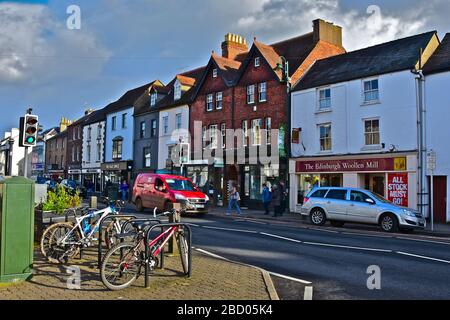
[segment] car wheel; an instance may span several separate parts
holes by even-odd
[[[313,225],[320,226],[324,225],[326,222],[326,216],[323,210],[321,209],[315,209],[311,212],[310,216],[310,220]]]
[[[381,219],[381,227],[384,232],[387,232],[391,233],[398,232],[399,228],[398,225],[398,221],[394,214],[385,214]]]
[[[143,204],[141,199],[139,197],[136,201],[136,208],[138,212],[143,212],[144,210]]]
[[[331,221],[331,225],[334,227],[338,228],[342,228],[345,224],[345,222],[339,221]]]

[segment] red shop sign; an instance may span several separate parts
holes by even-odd
[[[388,200],[399,206],[408,207],[408,173],[393,173],[388,175],[388,184],[387,186]]]
[[[297,161],[296,166],[296,171],[300,173],[310,173],[333,172],[367,172],[405,170],[406,168],[406,158],[374,158],[372,159],[357,159],[335,160],[304,161]]]

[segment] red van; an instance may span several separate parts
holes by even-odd
[[[137,210],[140,212],[147,208],[153,209],[156,207],[160,211],[168,211],[171,207],[171,203],[181,203],[185,212],[189,214],[204,214],[208,212],[209,197],[200,191],[196,185],[189,179],[179,176],[162,174],[142,173],[136,178],[132,194],[132,201],[136,206]]]

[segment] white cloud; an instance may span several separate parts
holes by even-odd
[[[29,82],[42,84],[66,77],[81,76],[91,76],[101,71],[102,67],[110,55],[109,51],[98,44],[93,34],[84,30],[68,30],[64,21],[57,21],[46,6],[40,5],[30,5],[7,3],[1,3],[0,8],[0,82],[7,83]]]
[[[241,18],[238,22],[239,27],[247,29],[256,34],[260,33],[273,41],[311,31],[311,21],[318,18],[333,22],[343,27],[344,39],[344,45],[349,50],[364,47],[410,35],[420,32],[426,24],[426,20],[417,7],[404,10],[400,16],[384,12],[377,6],[369,6],[366,12],[354,10],[344,10],[339,0],[268,0],[261,9],[255,11],[251,14]]]

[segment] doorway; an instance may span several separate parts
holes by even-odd
[[[447,221],[446,213],[447,213],[447,176],[435,176],[433,179],[433,197],[434,215],[433,213],[434,218],[434,222],[441,223],[446,223]],[[428,177],[429,190],[431,190],[431,177]],[[430,205],[431,203],[431,193],[430,195]],[[430,208],[431,211],[431,205]]]
[[[384,174],[366,174],[365,177],[365,189],[373,192],[379,195],[384,197],[386,196],[385,192],[386,180],[386,175]]]

